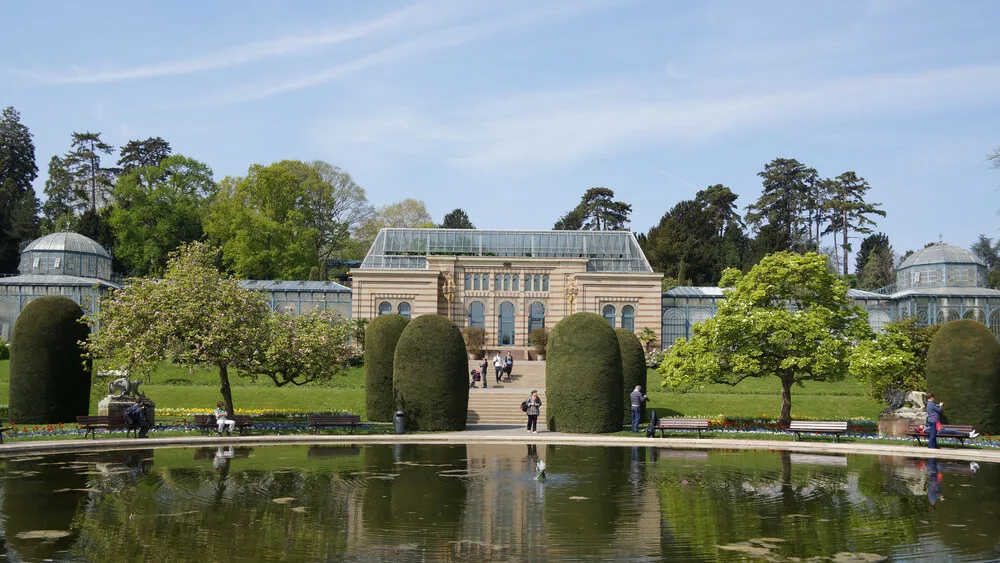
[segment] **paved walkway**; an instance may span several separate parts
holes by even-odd
[[[812,453],[882,455],[947,459],[1000,463],[1000,449],[981,449],[957,446],[945,446],[937,451],[903,442],[897,444],[870,443],[862,439],[837,443],[825,437],[812,437],[802,441],[758,439],[710,438],[647,438],[643,435],[636,436],[571,434],[547,431],[541,425],[538,433],[527,433],[523,426],[501,425],[471,425],[466,431],[393,435],[334,435],[312,434],[234,436],[230,437],[200,436],[177,432],[166,432],[148,439],[119,438],[46,440],[6,443],[0,445],[0,458],[12,455],[84,451],[98,451],[166,447],[200,447],[224,444],[235,445],[352,444],[379,443],[499,443],[569,444],[591,446],[653,447],[671,449],[781,450]]]

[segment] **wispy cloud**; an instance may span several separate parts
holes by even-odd
[[[338,119],[337,139],[326,139],[333,144],[372,143],[402,151],[421,146],[426,153],[437,152],[445,162],[461,167],[493,169],[514,165],[548,167],[561,166],[651,143],[697,144],[722,135],[807,127],[812,124],[889,115],[918,115],[921,111],[959,109],[970,105],[995,104],[995,94],[1000,88],[1000,65],[941,68],[909,73],[887,73],[856,76],[820,82],[807,87],[760,91],[737,87],[711,98],[693,96],[642,100],[619,89],[611,93],[599,87],[494,100],[463,110],[448,110],[432,119],[417,112],[400,109],[368,119]]]
[[[67,73],[37,72],[23,71],[22,74],[43,82],[61,84],[107,83],[149,78],[186,75],[235,67],[291,56],[316,53],[324,47],[366,38],[380,32],[410,25],[432,9],[428,3],[412,5],[376,18],[346,26],[328,29],[318,33],[298,34],[236,46],[188,58],[135,67],[113,70],[78,70]]]

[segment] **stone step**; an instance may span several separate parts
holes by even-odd
[[[526,422],[526,416],[520,409],[520,403],[530,395],[520,390],[495,389],[475,389],[470,391],[467,424],[522,424]],[[542,405],[540,416],[541,421],[545,419],[545,398],[541,393]]]

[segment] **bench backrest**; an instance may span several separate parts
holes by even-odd
[[[126,423],[123,416],[95,415],[76,416],[77,424],[84,425],[105,425],[111,428],[125,427]]]
[[[707,428],[709,421],[708,419],[680,418],[661,418],[657,420],[656,426],[662,426],[674,428]]]
[[[789,430],[802,430],[807,431],[811,430],[834,431],[846,431],[847,427],[847,421],[790,421]]]

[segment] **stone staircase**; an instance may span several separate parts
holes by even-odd
[[[484,374],[488,387],[483,389],[480,381],[476,388],[470,390],[467,424],[478,424],[522,425],[526,423],[526,416],[520,409],[520,403],[529,396],[532,389],[538,390],[542,403],[541,413],[539,417],[540,426],[544,426],[546,408],[544,391],[545,361],[515,361],[511,381],[505,381],[499,384],[495,384],[495,377],[491,364],[488,373]],[[478,368],[478,362],[470,361],[470,371]]]

